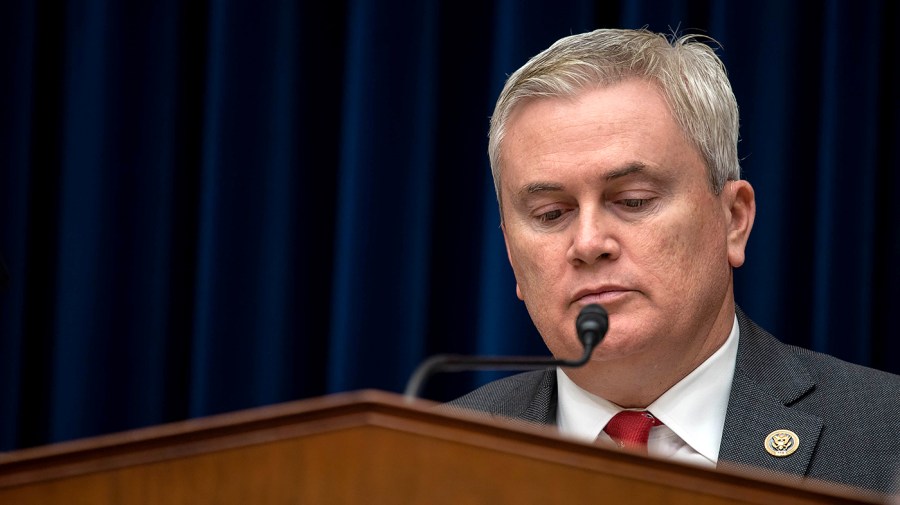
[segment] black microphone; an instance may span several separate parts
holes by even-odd
[[[601,305],[589,304],[581,310],[575,321],[576,331],[583,348],[583,354],[579,359],[569,360],[540,357],[517,356],[501,357],[471,356],[448,354],[435,355],[422,362],[416,369],[407,383],[404,396],[408,402],[416,398],[423,384],[433,373],[450,371],[495,370],[526,370],[547,368],[552,366],[579,367],[587,363],[594,349],[603,339],[608,329],[608,313]]]

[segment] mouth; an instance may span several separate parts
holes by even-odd
[[[572,304],[582,306],[594,303],[599,304],[604,306],[611,305],[621,301],[630,295],[635,292],[635,290],[616,285],[608,285],[595,288],[591,288],[578,291],[572,298]]]

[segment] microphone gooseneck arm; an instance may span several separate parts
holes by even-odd
[[[416,369],[407,383],[404,396],[409,401],[417,398],[422,386],[431,375],[440,372],[471,371],[476,370],[528,370],[541,369],[553,366],[570,367],[580,367],[588,362],[594,349],[602,340],[608,329],[608,316],[606,311],[601,305],[591,304],[581,310],[576,320],[576,330],[584,351],[581,357],[573,360],[523,356],[494,357],[486,356],[474,356],[451,354],[439,354],[426,359]]]

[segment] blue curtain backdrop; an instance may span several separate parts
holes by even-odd
[[[887,1],[560,1],[244,1],[7,1],[0,25],[0,250],[11,276],[0,294],[0,449],[16,448],[348,390],[376,388],[399,392],[417,363],[432,353],[541,354],[546,352],[515,292],[502,241],[485,149],[488,117],[505,76],[560,36],[603,26],[706,33],[719,40],[741,108],[743,173],[757,189],[758,215],[745,266],[737,272],[737,300],[751,316],[783,340],[900,374],[900,347],[893,312],[900,304],[900,161],[900,109],[896,18],[887,15]],[[442,400],[472,387],[485,376],[446,373],[430,382],[425,396]]]

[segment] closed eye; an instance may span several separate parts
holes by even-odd
[[[537,229],[547,231],[554,230],[568,221],[568,217],[572,214],[575,208],[568,205],[558,203],[545,206],[534,210],[530,218],[533,225]]]
[[[630,208],[640,208],[644,206],[653,199],[647,198],[642,199],[624,199],[619,202],[624,206]]]
[[[623,217],[629,216],[630,218],[639,217],[643,217],[652,213],[659,209],[660,198],[655,195],[640,195],[646,198],[620,198],[611,202],[619,211]]]
[[[543,224],[551,222],[556,220],[563,216],[563,209],[556,209],[541,214],[537,216],[538,221]]]

